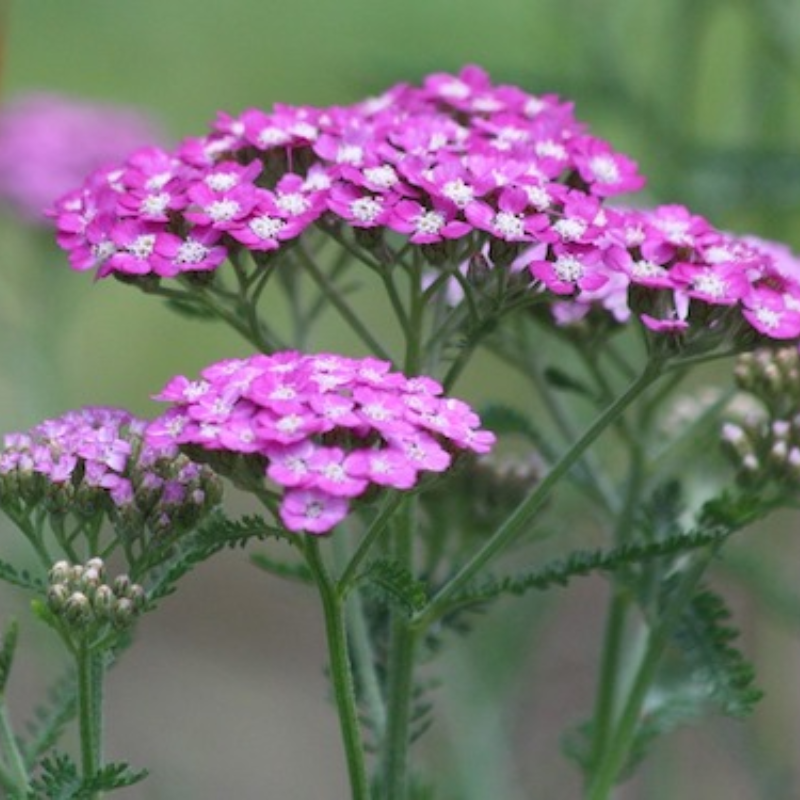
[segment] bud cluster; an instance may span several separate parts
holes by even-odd
[[[110,520],[116,532],[130,539],[149,534],[155,538],[178,534],[194,526],[221,499],[221,484],[212,471],[167,448],[154,447],[142,439],[147,422],[119,409],[100,407],[87,407],[44,422],[27,432],[6,435],[0,455],[0,508],[13,515],[34,507],[44,507],[52,521],[62,527],[69,515],[79,523],[104,517]]]
[[[48,607],[53,613],[72,627],[86,629],[110,625],[119,630],[130,627],[146,606],[146,595],[144,589],[124,574],[119,575],[109,582],[107,578],[105,564],[101,558],[91,558],[84,565],[60,561],[54,564],[49,574],[49,587],[47,593]]]
[[[800,487],[800,353],[794,348],[764,349],[741,355],[734,370],[738,387],[753,401],[749,410],[740,415],[740,419],[727,421],[722,428],[722,438],[726,450],[733,457],[741,480],[749,485],[761,485],[771,480],[793,487]]]

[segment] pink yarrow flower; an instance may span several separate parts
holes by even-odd
[[[328,532],[347,515],[350,502],[363,496],[371,487],[413,488],[424,472],[444,472],[461,454],[489,452],[495,436],[480,427],[480,419],[465,402],[442,396],[442,388],[436,381],[422,376],[409,378],[392,370],[390,364],[373,358],[353,359],[331,354],[304,355],[293,351],[212,364],[197,381],[174,377],[156,398],[175,404],[147,430],[157,446],[191,446],[261,458],[268,484],[282,492],[279,517],[286,529],[317,534]]]

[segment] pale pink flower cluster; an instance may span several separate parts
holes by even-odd
[[[156,124],[143,113],[132,108],[101,104],[57,94],[32,93],[17,97],[0,109],[0,201],[8,204],[16,211],[33,222],[44,223],[46,210],[61,196],[85,179],[88,173],[112,165],[129,154],[133,149],[162,139]]]
[[[442,396],[442,386],[428,377],[407,377],[391,370],[390,363],[372,358],[355,359],[331,354],[304,355],[293,351],[218,362],[204,369],[198,381],[175,376],[157,397],[175,405],[148,427],[146,437],[153,447],[191,446],[261,459],[267,478],[283,490],[279,514],[287,530],[326,533],[347,516],[351,499],[364,495],[372,486],[407,490],[416,485],[421,472],[444,472],[459,452],[487,453],[494,442],[494,435],[480,428],[480,419],[465,402]]]
[[[174,151],[151,148],[137,151],[120,166],[93,174],[82,188],[63,197],[54,209],[59,241],[77,270],[97,269],[97,275],[172,277],[186,272],[215,270],[231,253],[243,248],[260,253],[279,252],[316,223],[399,234],[428,252],[462,241],[461,252],[482,253],[489,268],[513,267],[530,278],[530,290],[551,293],[558,322],[567,323],[600,306],[622,322],[634,312],[650,330],[682,334],[698,317],[706,327],[711,317],[747,323],[766,337],[784,339],[800,336],[800,273],[794,256],[782,261],[769,249],[721,232],[680,205],[667,205],[646,212],[608,208],[607,198],[640,189],[644,182],[633,161],[587,131],[574,117],[572,105],[552,95],[536,96],[510,85],[494,85],[482,70],[471,65],[457,75],[433,74],[418,87],[401,84],[354,106],[325,108],[277,106],[270,113],[252,108],[235,118],[221,113],[208,136],[185,141]]]
[[[26,432],[5,435],[0,455],[0,507],[18,508],[21,501],[33,506],[41,502],[53,513],[72,513],[91,517],[98,513],[107,513],[124,527],[127,535],[135,535],[147,529],[154,533],[179,528],[181,523],[192,523],[219,498],[219,482],[208,468],[176,455],[173,450],[144,442],[143,437],[147,422],[121,409],[99,406],[82,408],[43,422]]]

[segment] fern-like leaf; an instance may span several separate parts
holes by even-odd
[[[200,564],[224,549],[242,547],[253,540],[262,540],[269,537],[276,538],[288,538],[285,532],[267,524],[259,515],[250,515],[237,520],[230,520],[219,510],[208,518],[194,534],[185,538],[171,560],[161,568],[157,578],[149,590],[149,602],[154,605],[175,591],[179,580]]]
[[[84,796],[95,796],[96,793],[112,791],[134,785],[147,777],[148,772],[144,770],[135,771],[126,763],[109,763],[92,776],[81,783],[80,790]]]
[[[40,593],[45,593],[45,586],[42,580],[34,576],[27,570],[23,569],[19,570],[8,563],[0,560],[0,579],[8,583],[24,589]]]
[[[405,566],[395,561],[387,559],[379,559],[370,563],[363,574],[361,579],[366,581],[369,588],[373,590],[389,604],[399,608],[409,616],[423,609],[427,603],[428,599],[427,591],[424,583],[415,579]]]
[[[55,745],[67,724],[74,718],[77,712],[77,680],[74,672],[70,671],[58,680],[48,691],[46,703],[35,708],[33,718],[27,725],[27,735],[21,742],[22,754],[27,767],[31,769],[43,755]]]
[[[28,800],[80,800],[80,791],[81,781],[78,768],[70,756],[62,753],[56,753],[51,757],[44,759],[40,765],[40,773],[38,777],[32,784]]]
[[[532,572],[517,576],[509,576],[486,584],[476,590],[464,593],[453,601],[454,606],[469,604],[483,604],[503,594],[521,595],[530,590],[542,591],[555,587],[565,587],[571,580],[597,572],[614,572],[626,567],[638,565],[667,557],[674,557],[690,551],[718,544],[730,535],[729,531],[722,530],[710,531],[699,530],[691,533],[675,535],[659,541],[627,544],[607,550],[598,549],[593,551],[577,550],[563,559],[555,560]]]
[[[682,618],[676,637],[691,670],[695,682],[705,687],[708,697],[726,716],[741,717],[749,715],[762,696],[762,692],[756,687],[754,669],[734,645],[740,631],[728,624],[731,615],[722,597],[708,588],[704,588],[696,593]]]

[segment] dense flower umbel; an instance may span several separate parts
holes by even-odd
[[[390,369],[389,363],[372,358],[356,359],[327,354],[307,355],[285,351],[271,356],[257,355],[247,359],[222,361],[206,368],[195,382],[180,376],[172,379],[157,397],[175,405],[147,428],[146,438],[153,447],[190,446],[222,455],[210,462],[218,467],[228,454],[238,454],[261,464],[269,480],[283,490],[279,516],[288,530],[325,534],[348,514],[350,500],[364,494],[371,487],[391,487],[403,490],[413,488],[422,472],[445,472],[459,451],[488,452],[494,443],[494,435],[479,428],[480,420],[465,402],[442,396],[442,386],[427,377],[407,377]]]
[[[220,114],[208,136],[185,141],[177,150],[140,149],[118,167],[101,170],[56,204],[58,239],[76,270],[97,269],[97,275],[174,277],[183,273],[214,270],[241,248],[257,253],[280,252],[320,220],[325,230],[346,227],[399,234],[430,255],[454,240],[467,241],[466,252],[486,254],[487,267],[513,264],[530,275],[531,290],[552,293],[558,322],[569,322],[600,306],[622,322],[634,312],[651,331],[683,335],[697,317],[707,326],[709,314],[737,326],[741,319],[764,336],[780,339],[800,336],[800,270],[797,259],[770,246],[725,235],[682,206],[671,205],[644,212],[614,210],[603,205],[608,197],[640,189],[644,182],[632,161],[589,133],[574,117],[572,105],[552,95],[534,96],[512,86],[494,85],[479,67],[467,67],[457,76],[435,73],[417,87],[401,84],[354,106],[325,108],[278,106],[270,113],[251,108],[236,118]]]
[[[52,94],[31,94],[19,97],[8,104],[0,112],[0,201],[8,202],[19,212],[33,221],[44,222],[44,212],[58,198],[83,180],[88,173],[115,162],[135,149],[160,138],[157,128],[144,114],[129,108],[103,105]]]
[[[0,507],[12,514],[41,503],[55,517],[62,518],[68,514],[85,519],[107,514],[118,533],[130,538],[141,536],[146,530],[157,537],[172,536],[191,527],[202,515],[219,502],[221,489],[219,481],[211,470],[175,453],[173,448],[158,447],[143,441],[142,436],[147,423],[122,410],[105,407],[87,407],[44,422],[27,432],[6,435],[0,457]]]

